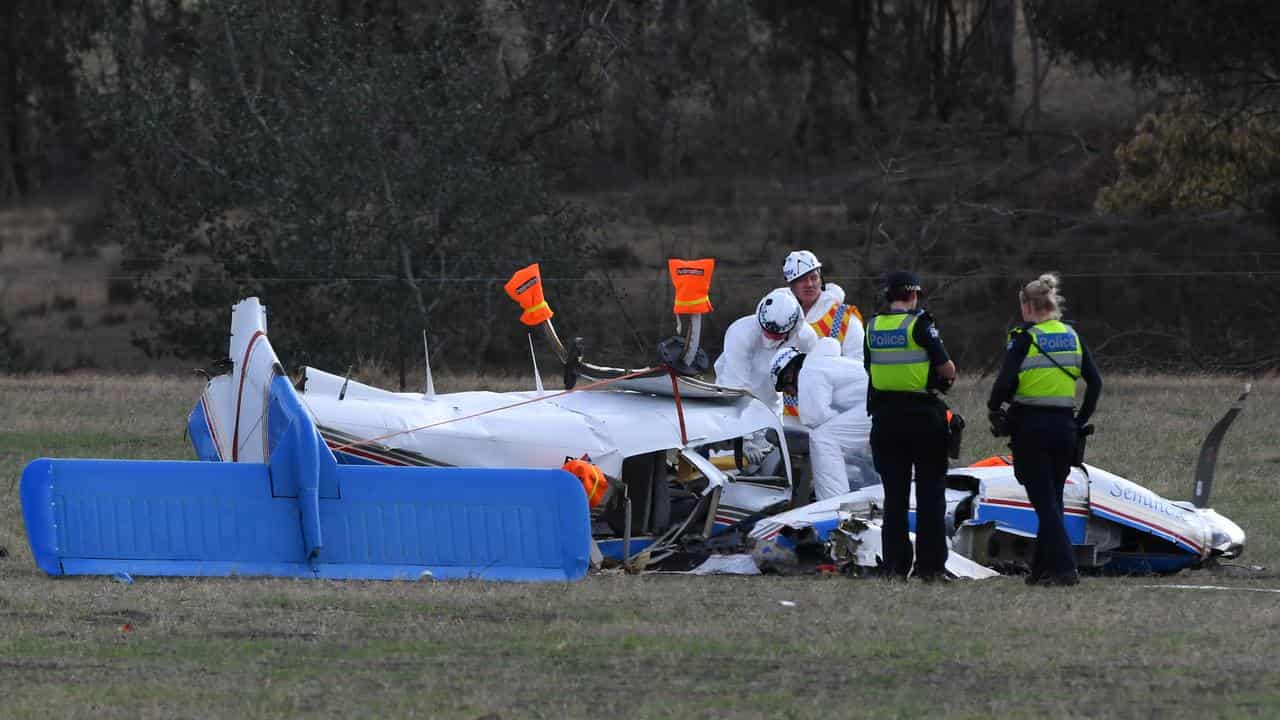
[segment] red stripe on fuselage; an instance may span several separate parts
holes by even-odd
[[[998,505],[1018,508],[1019,509],[1029,509],[1034,510],[1034,506],[1028,502],[1006,499],[990,498],[988,499],[979,501],[979,504]],[[1079,508],[1064,508],[1064,513],[1067,514],[1083,516],[1087,517],[1089,513],[1087,510]]]
[[[1094,506],[1103,511],[1122,517],[1138,524],[1158,531],[1166,535],[1177,539],[1194,549],[1197,554],[1203,555],[1204,553],[1201,546],[1180,534],[1168,529],[1118,510],[1095,502]]]
[[[261,330],[255,332],[248,344],[240,369],[240,379],[237,396],[237,405],[233,436],[233,445],[232,450],[233,462],[238,461],[238,450],[239,444],[238,433],[240,422],[240,415],[242,399],[245,377],[249,359],[257,339],[260,337],[265,337],[265,332]]]
[[[356,447],[339,444],[326,441],[327,446],[332,450],[339,447],[343,447],[339,452],[350,454],[380,463],[380,464],[398,466],[409,466],[406,462],[390,459],[382,456],[376,455],[370,451],[361,450]]]

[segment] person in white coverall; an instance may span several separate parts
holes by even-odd
[[[717,385],[745,389],[768,406],[776,415],[781,413],[782,403],[770,374],[770,363],[779,346],[794,346],[809,350],[817,343],[818,338],[814,330],[800,320],[802,313],[798,303],[788,290],[781,289],[770,292],[758,303],[756,313],[738,319],[730,325],[725,334],[722,353],[714,363]],[[744,454],[750,462],[757,463],[772,447],[762,431],[749,436],[744,444]]]
[[[737,319],[730,325],[725,334],[722,353],[714,363],[717,384],[728,387],[745,388],[777,413],[781,411],[781,403],[770,375],[770,363],[777,350],[784,346],[795,346],[804,351],[811,350],[819,339],[813,329],[801,321],[801,311],[798,303],[787,289],[771,291],[758,303],[756,314]]]
[[[844,290],[835,283],[825,281],[822,275],[822,264],[814,254],[807,250],[792,251],[784,261],[783,274],[788,288],[800,303],[806,323],[813,327],[818,336],[834,338],[840,345],[842,355],[862,363],[864,339],[863,319],[857,306],[847,302]]]
[[[861,363],[863,356],[864,335],[862,315],[855,305],[845,303],[845,293],[839,285],[824,280],[822,273],[822,262],[809,250],[798,250],[788,254],[783,265],[783,274],[788,289],[801,305],[805,323],[811,326],[820,338],[832,338],[840,347],[840,354]],[[784,393],[783,398],[783,419],[790,423],[798,423],[798,400],[792,393]]]
[[[775,388],[798,395],[799,421],[809,429],[809,452],[815,495],[819,501],[851,491],[845,458],[846,451],[864,456],[869,453],[871,424],[866,408],[868,377],[862,364],[838,354],[835,341],[824,337],[815,347],[814,351],[807,354],[794,347],[784,347],[777,352],[771,364],[771,375],[775,381]]]

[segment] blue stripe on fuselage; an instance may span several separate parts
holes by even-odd
[[[222,460],[209,428],[209,424],[203,400],[203,397],[195,406],[189,416],[187,426],[190,439],[197,456],[200,460],[216,462]]]

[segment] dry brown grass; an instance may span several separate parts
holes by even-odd
[[[303,581],[264,579],[140,579],[131,586],[100,578],[47,578],[33,566],[22,535],[16,489],[0,495],[0,542],[11,554],[0,562],[0,676],[5,680],[0,716],[13,717],[519,717],[1134,717],[1272,716],[1280,709],[1280,685],[1273,668],[1280,651],[1280,608],[1273,594],[1246,591],[1276,582],[1187,574],[1173,579],[1091,578],[1068,592],[1027,588],[1016,578],[938,587],[817,578],[691,578],[675,576],[602,576],[569,585]],[[179,429],[201,386],[196,379],[81,377],[0,378],[0,493],[34,456],[189,457]],[[1136,475],[1158,490],[1186,498],[1197,443],[1238,391],[1232,378],[1111,378],[1099,415],[1090,460],[1101,466]],[[1273,565],[1280,557],[1276,542],[1275,381],[1257,383],[1250,405],[1224,443],[1214,504],[1250,533],[1249,562]],[[954,392],[954,405],[973,419],[966,460],[1000,449],[982,427],[985,383],[965,382]],[[1172,581],[1232,586],[1234,591],[1188,591],[1147,587]],[[465,383],[440,380],[452,390]]]

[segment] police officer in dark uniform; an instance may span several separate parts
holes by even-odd
[[[1075,459],[1077,448],[1100,396],[1102,381],[1091,355],[1073,328],[1060,321],[1063,301],[1058,291],[1059,278],[1048,272],[1019,290],[1023,324],[1011,330],[1003,363],[987,404],[994,435],[1010,434],[1014,470],[1036,512],[1038,523],[1036,547],[1027,584],[1074,585],[1078,583],[1077,567],[1064,522],[1063,494],[1066,478]],[[1086,391],[1079,410],[1073,413],[1077,378],[1086,381]]]
[[[933,390],[947,391],[955,380],[956,370],[945,349],[932,317],[918,308],[922,286],[913,272],[897,271],[886,275],[884,291],[890,309],[871,318],[866,325],[864,363],[869,374],[868,411],[873,420],[870,440],[875,466],[883,481],[885,512],[882,531],[883,572],[886,577],[905,579],[912,570],[913,551],[908,535],[908,509],[913,470],[916,487],[916,536],[914,576],[928,581],[944,579],[947,548],[945,517],[945,476],[948,465],[948,424],[945,405]]]

